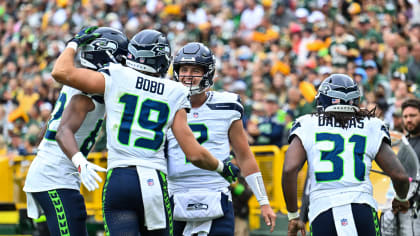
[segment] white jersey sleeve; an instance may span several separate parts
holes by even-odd
[[[181,109],[190,109],[190,104],[188,98],[188,90],[181,84],[176,82],[147,75],[121,65],[111,63],[110,66],[101,70],[105,78],[105,91],[104,95],[106,105],[107,123],[108,168],[135,166],[139,165],[160,170],[166,173],[167,165],[163,150],[168,128],[172,125],[174,117],[177,111]]]
[[[229,137],[229,130],[232,123],[236,120],[240,120],[243,113],[243,108],[236,94],[224,92],[209,92],[206,102],[200,107],[191,109],[190,113],[187,115],[188,123],[198,142],[209,151],[214,156],[220,160],[223,160],[228,157],[230,152]],[[200,169],[187,160],[185,155],[179,145],[172,132],[168,132],[168,137],[168,179],[169,187],[171,192],[183,191],[194,188],[203,188],[203,182],[207,189],[218,190],[225,188],[229,185],[217,172]]]
[[[376,203],[372,195],[372,187],[369,176],[372,165],[372,161],[374,160],[383,141],[389,143],[390,139],[388,131],[386,127],[382,121],[376,118],[353,119],[349,121],[348,128],[342,128],[332,119],[327,119],[322,116],[314,115],[305,115],[296,120],[291,129],[289,137],[289,143],[296,135],[300,139],[306,152],[309,170],[308,175],[310,183],[310,206],[309,217],[311,222],[319,213],[332,207],[352,203],[367,203],[376,209]]]

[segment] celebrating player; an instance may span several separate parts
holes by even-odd
[[[128,52],[126,60],[126,66],[112,63],[98,72],[74,67],[73,60],[78,44],[94,39],[99,36],[92,33],[92,28],[88,28],[81,31],[75,38],[80,38],[79,42],[70,42],[58,59],[52,73],[53,77],[58,81],[86,92],[104,94],[106,109],[106,123],[108,155],[108,170],[103,192],[103,205],[105,229],[107,234],[114,235],[151,235],[168,235],[172,233],[172,216],[167,189],[167,182],[166,178],[167,164],[164,154],[164,146],[167,130],[171,128],[182,148],[191,162],[200,167],[210,170],[215,170],[227,178],[234,178],[240,170],[228,161],[222,162],[213,156],[196,141],[186,121],[186,110],[190,108],[187,89],[180,84],[170,80],[163,79],[169,67],[171,50],[166,36],[156,30],[143,30],[133,36],[128,45]]]
[[[309,206],[309,221],[311,225],[311,235],[317,236],[342,235],[380,235],[379,223],[377,215],[377,205],[373,197],[372,186],[369,177],[373,159],[391,178],[396,192],[396,199],[400,202],[405,202],[409,186],[409,179],[402,166],[390,146],[391,142],[388,129],[382,121],[373,117],[373,113],[359,108],[360,92],[358,86],[349,76],[342,74],[333,74],[324,80],[320,86],[316,97],[318,112],[312,115],[306,115],[297,119],[291,129],[289,140],[290,145],[286,153],[282,179],[283,191],[287,206],[289,220],[288,235],[296,235],[299,230],[305,235],[305,226],[299,219],[297,204],[297,174],[307,159],[309,169],[308,173],[310,181]]]
[[[274,229],[276,216],[270,206],[266,193],[261,173],[248,144],[246,134],[242,125],[243,108],[237,94],[225,92],[209,92],[205,91],[213,84],[213,78],[215,71],[215,61],[213,53],[204,44],[193,42],[186,45],[179,50],[175,57],[173,66],[175,80],[181,82],[189,91],[192,108],[187,117],[190,128],[198,134],[197,141],[215,156],[221,158],[229,155],[231,144],[241,171],[261,206],[262,215],[267,225]],[[173,133],[169,131],[168,138],[169,189],[174,201],[174,235],[191,235],[205,233],[204,235],[234,235],[234,218],[231,194],[228,189],[229,183],[220,176],[212,172],[195,167],[188,161]],[[191,206],[191,202],[197,203]]]
[[[45,135],[41,143],[37,154],[29,169],[25,183],[24,190],[27,194],[28,210],[28,217],[39,218],[40,210],[44,212],[51,235],[87,235],[86,221],[87,215],[83,197],[80,193],[80,181],[90,191],[99,187],[96,181],[102,181],[95,171],[106,171],[106,170],[87,161],[86,157],[94,144],[104,118],[105,107],[102,97],[89,95],[68,86],[63,86],[53,113],[47,125]],[[128,39],[124,34],[117,30],[107,27],[102,27],[93,31],[93,33],[102,35],[89,43],[81,44],[81,51],[80,58],[82,66],[95,71],[112,61],[119,62],[127,52]],[[65,124],[72,122],[72,133],[56,131],[61,121]],[[66,145],[59,145],[65,148],[60,150],[58,142],[66,143]],[[89,80],[88,75],[83,78]]]

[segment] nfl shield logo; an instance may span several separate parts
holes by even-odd
[[[342,220],[341,218],[341,225],[343,226],[347,226],[348,224],[348,223],[347,219],[343,218]]]
[[[336,99],[334,98],[331,100],[332,104],[339,104],[340,103],[340,99]]]
[[[198,117],[198,113],[196,112],[194,112],[193,115],[194,118],[197,118]]]
[[[154,184],[154,180],[152,179],[148,179],[147,182],[148,186],[153,186]]]
[[[132,59],[132,54],[129,53],[127,56],[128,59]]]

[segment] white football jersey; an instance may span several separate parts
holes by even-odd
[[[373,197],[373,191],[369,176],[372,165],[372,161],[375,159],[383,140],[390,143],[390,138],[388,129],[380,119],[376,118],[353,119],[349,123],[349,128],[342,128],[332,120],[323,118],[323,116],[310,115],[306,115],[297,119],[293,125],[290,133],[289,142],[294,135],[299,137],[305,149],[308,163],[310,183],[310,196],[309,217],[310,223],[319,214],[332,207],[338,206],[351,203],[365,203],[377,209],[377,205]]]
[[[56,132],[62,117],[63,112],[73,96],[79,94],[84,94],[80,91],[68,86],[63,86],[50,118],[46,132],[38,148],[38,152],[29,169],[26,179],[25,185],[23,190],[26,192],[37,192],[60,188],[73,189],[79,190],[81,181],[76,169],[70,159],[63,153],[55,139]],[[105,107],[102,96],[86,95],[92,98],[95,108],[94,110],[88,113],[80,128],[75,134],[75,139],[81,151],[86,157],[95,142],[98,134],[103,122],[104,117]]]
[[[158,78],[141,73],[130,68],[117,64],[110,64],[110,66],[101,70],[105,77],[105,98],[107,118],[106,122],[108,155],[108,169],[119,167],[136,166],[137,165],[156,169],[167,173],[167,163],[164,153],[164,146],[167,131],[171,126],[175,115],[178,110],[191,107],[188,97],[188,90],[180,83],[165,79]]]
[[[196,137],[197,141],[217,158],[223,160],[229,156],[230,150],[228,131],[233,121],[241,119],[243,112],[243,108],[240,102],[237,94],[225,92],[208,92],[208,97],[205,103],[200,108],[192,108],[188,116],[188,123]],[[217,172],[200,169],[187,160],[185,155],[179,145],[170,129],[168,133],[168,185],[171,192],[183,191],[193,188],[203,188],[215,190],[226,188],[230,184]]]

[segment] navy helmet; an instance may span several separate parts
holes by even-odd
[[[317,107],[318,111],[329,112],[355,112],[359,110],[359,105],[361,93],[356,82],[352,78],[347,75],[343,74],[332,74],[323,81],[320,86],[318,90],[318,94],[316,96]]]
[[[123,58],[127,55],[128,39],[122,32],[116,29],[108,27],[101,27],[92,32],[101,34],[102,35],[81,48],[80,59],[81,65],[87,68],[98,70],[105,66],[107,64],[111,62],[116,63],[123,63]]]
[[[196,65],[201,66],[204,70],[204,74],[198,86],[190,86],[190,95],[198,94],[204,92],[207,88],[211,87],[213,83],[213,79],[215,72],[215,58],[213,54],[209,48],[201,43],[193,42],[187,44],[178,51],[175,57],[173,65],[173,72],[175,80],[179,82],[179,71],[181,65]]]
[[[147,29],[148,30],[143,30],[133,36],[128,45],[128,51],[126,63],[127,66],[141,72],[146,72],[155,74],[159,74],[161,77],[165,77],[166,74],[171,62],[171,50],[169,42],[166,36],[159,31]]]

